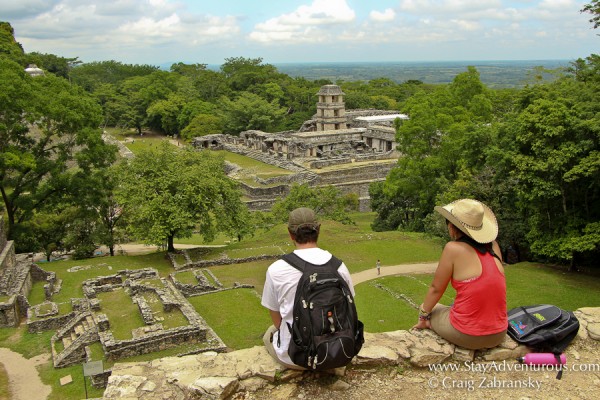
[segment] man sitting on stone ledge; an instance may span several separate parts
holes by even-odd
[[[298,365],[294,364],[288,354],[288,350],[291,337],[291,333],[287,326],[292,325],[294,301],[297,287],[302,273],[281,258],[270,265],[267,271],[265,285],[263,291],[261,304],[269,310],[273,325],[268,329],[263,338],[267,351],[274,359],[287,368],[301,370],[306,369]],[[299,208],[292,211],[289,216],[288,227],[289,235],[296,248],[293,252],[305,261],[319,266],[327,263],[332,257],[331,253],[318,247],[317,242],[320,230],[320,226],[312,209],[304,208]],[[353,296],[355,295],[349,271],[342,262],[337,271],[346,282]]]

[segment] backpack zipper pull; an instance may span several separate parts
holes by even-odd
[[[303,299],[302,300],[303,308],[308,308],[308,306],[307,302]]]
[[[347,297],[350,304],[351,303],[352,305],[353,301],[352,298],[348,293]]]

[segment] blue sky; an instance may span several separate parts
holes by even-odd
[[[600,30],[594,30],[588,21],[590,16],[579,12],[588,1],[564,0],[533,0],[515,1],[493,0],[169,0],[0,0],[0,20],[10,22],[14,29],[16,38],[27,52],[51,53],[65,57],[79,57],[83,62],[113,60],[126,63],[160,65],[176,62],[220,64],[228,57],[259,57],[268,63],[301,62],[505,60],[525,60],[574,59],[596,53],[600,47]]]

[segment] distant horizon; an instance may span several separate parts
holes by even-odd
[[[511,60],[507,59],[503,60],[499,59],[495,60],[443,60],[429,61],[425,60],[415,61],[326,61],[274,62],[268,62],[263,60],[263,64],[269,64],[274,66],[287,65],[318,65],[323,64],[332,65],[355,64],[458,64],[465,65],[471,63],[533,63],[537,62],[552,63],[569,63],[574,61],[577,59],[517,59]],[[183,62],[185,64],[193,64],[193,62],[176,61],[171,63],[151,64],[161,67],[168,67],[179,62]],[[200,64],[204,64],[208,67],[219,67],[224,64],[204,63],[198,63]]]
[[[68,58],[78,57],[83,62],[117,60],[126,64],[165,65],[171,61],[184,59],[194,63],[221,65],[229,57],[262,58],[267,64],[318,63],[392,62],[416,63],[433,62],[477,62],[501,60],[574,60],[598,52],[598,35],[589,19],[591,15],[581,11],[590,0],[467,0],[380,0],[368,2],[357,0],[287,0],[283,2],[268,0],[130,0],[124,1],[74,0],[24,1],[0,1],[0,18],[10,23],[14,30],[15,38],[26,51],[53,54]]]

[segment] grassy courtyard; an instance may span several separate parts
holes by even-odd
[[[259,304],[269,260],[208,267],[225,288],[232,288],[236,282],[253,285],[255,289],[236,289],[189,298],[190,303],[222,339],[230,349],[240,349],[262,344],[262,336],[270,321],[267,311]],[[344,260],[353,274],[374,267],[376,259],[382,259],[382,266],[435,261],[439,258],[443,243],[426,235],[398,232],[372,232],[369,225],[373,214],[357,214],[356,225],[344,225],[329,221],[323,221],[321,245]],[[509,308],[525,304],[550,303],[571,310],[585,306],[600,306],[600,278],[596,276],[568,273],[562,269],[530,263],[506,266]],[[366,331],[379,332],[410,328],[416,321],[416,311],[413,305],[421,302],[432,279],[432,274],[411,275],[382,277],[356,285],[356,302],[360,319],[364,322]],[[80,285],[84,280],[111,274],[124,269],[156,268],[162,278],[174,272],[164,252],[155,252],[149,254],[133,256],[98,257],[86,260],[65,260],[39,264],[43,269],[54,271],[63,284],[61,290],[52,300],[57,303],[61,314],[71,311],[70,299],[84,296]],[[268,232],[259,232],[253,237],[221,247],[208,247],[191,253],[194,259],[237,258],[261,254],[279,255],[292,250],[284,225],[280,225]],[[132,330],[144,325],[137,307],[124,290],[99,294],[103,311],[108,315],[116,338],[130,339]],[[29,358],[49,351],[51,332],[28,334],[23,323],[19,328],[0,328],[0,346],[9,348]],[[43,381],[53,386],[52,399],[78,399],[84,396],[82,384],[58,385],[58,379],[71,373],[75,382],[83,382],[81,365],[56,370],[49,362],[39,367]],[[192,349],[185,346],[130,358],[122,361],[139,361],[179,354]],[[36,282],[29,297],[30,305],[44,302],[43,285]],[[161,316],[168,328],[185,324],[183,315],[176,313]],[[149,294],[145,299],[157,315],[162,313],[159,299]],[[103,360],[104,356],[100,345],[94,345],[91,350],[95,360]],[[179,278],[193,284],[195,278],[191,272],[178,272]],[[455,294],[450,287],[442,298],[441,303],[450,304]],[[88,387],[89,395],[99,397],[102,392]],[[155,279],[146,284],[160,285],[160,281]],[[106,367],[113,363],[104,360]],[[4,377],[0,370],[0,383]]]

